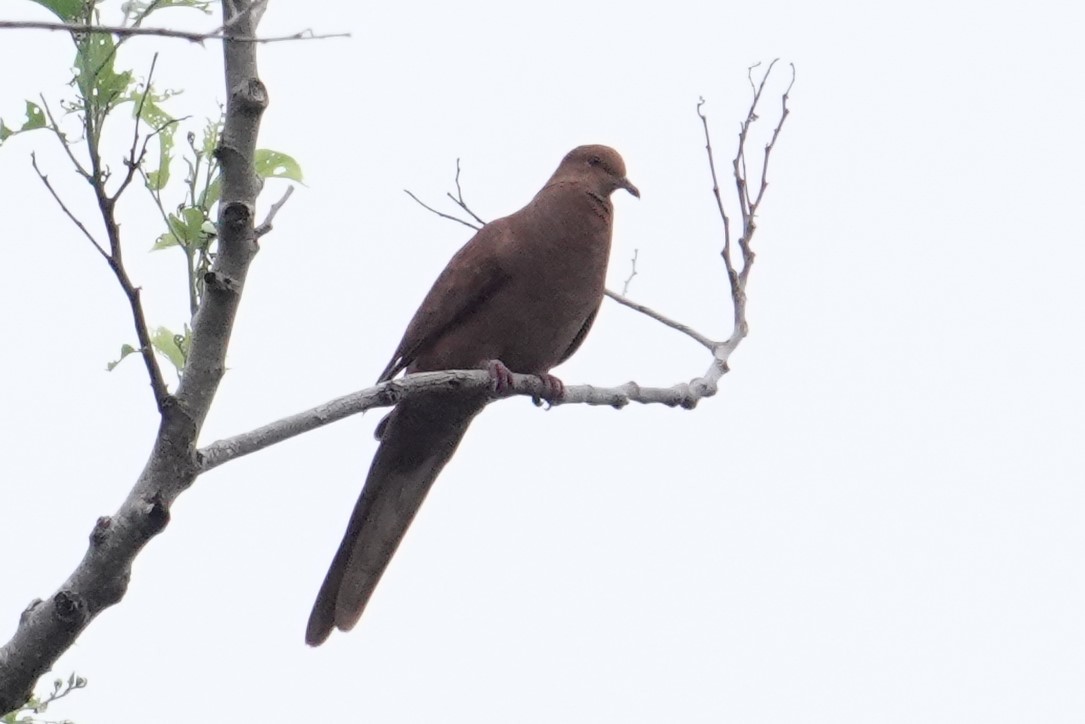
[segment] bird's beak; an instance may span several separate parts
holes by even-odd
[[[638,188],[629,181],[627,177],[622,177],[618,183],[619,188],[627,190],[630,194],[639,199],[641,195]]]

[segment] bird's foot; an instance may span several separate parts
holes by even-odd
[[[507,395],[513,385],[513,373],[502,361],[495,359],[486,361],[481,366],[486,369],[491,379],[491,389],[494,394],[500,396]],[[543,387],[541,394],[532,396],[536,405],[540,405],[544,401],[551,404],[559,401],[563,398],[565,391],[564,383],[557,377],[549,373],[542,373],[537,375],[541,382]]]
[[[564,384],[561,379],[549,373],[543,373],[538,375],[543,384],[544,392],[535,399],[540,398],[550,403],[560,401],[565,392]]]
[[[499,360],[495,359],[485,362],[485,368],[489,374],[491,379],[491,388],[494,393],[498,395],[504,395],[510,390],[513,384],[512,373],[504,363]]]

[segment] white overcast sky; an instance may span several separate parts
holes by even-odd
[[[307,173],[252,267],[220,394],[202,437],[206,444],[372,383],[432,279],[469,232],[418,209],[402,188],[439,203],[460,156],[467,199],[489,219],[527,202],[572,146],[600,142],[619,148],[644,199],[618,195],[611,286],[620,286],[635,249],[641,261],[630,295],[715,337],[728,331],[720,242],[695,104],[703,94],[722,159],[728,159],[748,95],[746,65],[779,56],[799,70],[760,222],[749,309],[751,329],[717,395],[692,412],[657,407],[536,409],[524,398],[496,404],[481,416],[430,496],[356,630],[314,650],[303,646],[305,620],[373,454],[375,413],[349,420],[211,472],[177,501],[170,527],[137,558],[127,598],[97,618],[54,671],[85,675],[91,684],[48,712],[84,724],[186,724],[193,721],[542,722],[1079,722],[1085,719],[1085,381],[1083,245],[1085,12],[1077,2],[348,3],[271,1],[261,32],[352,32],[352,39],[262,46],[259,71],[271,94],[259,144],[295,155]],[[132,336],[124,299],[101,260],[55,207],[28,165],[31,151],[78,213],[92,221],[92,201],[48,136],[37,132],[0,147],[0,233],[4,246],[0,525],[0,639],[6,640],[30,599],[51,595],[82,556],[95,518],[115,511],[145,461],[156,418],[142,367],[132,359],[110,375],[103,367]],[[669,385],[701,374],[709,361],[696,344],[608,301],[583,351],[558,371],[567,383]],[[72,51],[62,34],[4,31],[0,45],[0,117],[18,119],[24,98],[64,94]],[[219,47],[143,38],[121,56],[143,72],[156,49],[160,82],[185,91],[170,107],[198,124],[223,101]],[[184,313],[179,253],[144,253],[161,229],[146,199],[134,188],[123,207],[128,259],[155,323],[180,326]],[[169,10],[158,24],[210,28],[215,19]],[[768,131],[786,73],[771,86],[757,131]],[[3,16],[46,19],[44,10],[8,0]],[[124,118],[113,132],[120,153],[130,130]],[[265,208],[285,187],[269,183]]]

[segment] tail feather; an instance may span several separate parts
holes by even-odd
[[[471,422],[484,405],[484,400],[463,397],[462,393],[455,398],[435,400],[431,397],[402,401],[381,424],[381,443],[371,465],[365,484],[353,511],[345,533],[316,599],[307,627],[306,642],[314,647],[323,643],[334,628],[349,630],[357,623],[382,575],[433,483],[458,446]]]

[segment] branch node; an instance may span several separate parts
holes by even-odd
[[[21,626],[25,625],[30,616],[37,607],[43,603],[42,598],[34,598],[27,606],[20,615],[19,620],[19,625]]]
[[[218,272],[210,271],[204,274],[203,280],[207,289],[222,292],[229,292],[236,293],[240,287],[235,280]]]
[[[277,202],[272,205],[266,218],[254,231],[255,237],[258,241],[264,235],[272,231],[274,219],[278,212],[294,192],[294,186],[290,185],[287,189],[283,196]]]
[[[147,507],[145,511],[145,529],[149,535],[154,535],[162,531],[170,521],[170,513],[167,506],[159,494],[156,493],[151,499],[147,501]]]
[[[69,591],[61,590],[55,594],[53,599],[55,616],[59,622],[69,629],[80,629],[86,622],[86,612],[87,608],[85,600],[81,597]]]
[[[96,547],[101,545],[106,539],[111,530],[113,521],[111,516],[100,516],[97,520],[89,537],[91,547]]]
[[[224,227],[221,231],[235,231],[247,228],[254,216],[254,211],[252,207],[246,203],[240,202],[232,202],[225,205],[220,212],[220,219],[219,223]],[[224,234],[220,233],[219,238],[222,239]]]
[[[234,91],[234,96],[238,103],[239,110],[246,114],[257,115],[263,112],[269,104],[269,98],[266,86],[257,78],[253,77],[248,79],[237,86]]]

